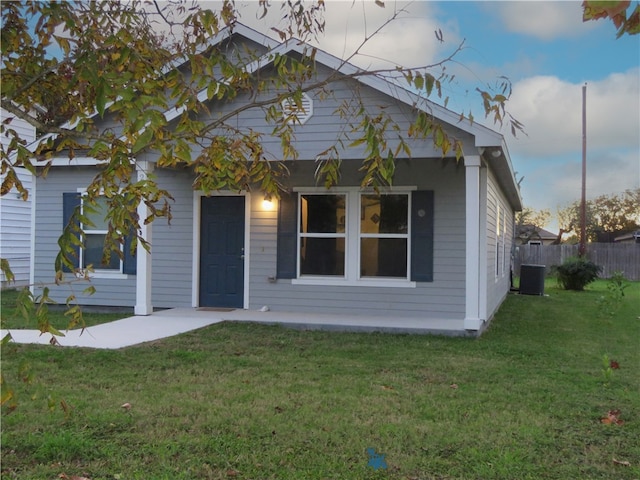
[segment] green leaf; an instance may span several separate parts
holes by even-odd
[[[106,82],[100,77],[98,84],[96,88],[96,109],[101,118],[103,118],[105,110],[106,102]]]
[[[416,75],[414,82],[415,87],[419,90],[420,90],[423,88],[424,84],[424,79],[420,74]]]
[[[145,148],[151,140],[153,136],[153,132],[150,128],[146,128],[138,137],[135,142],[132,148],[132,153],[135,154]]]
[[[7,333],[2,339],[0,342],[0,346],[5,347],[12,339],[12,337],[10,333]]]
[[[9,261],[5,258],[1,258],[0,261],[0,269],[5,276],[7,282],[10,283],[15,281],[15,277],[10,267]]]
[[[349,147],[353,147],[358,146],[365,143],[367,141],[365,138],[361,138],[356,140],[355,140],[349,144]]]
[[[433,75],[427,74],[426,77],[426,90],[427,96],[430,96],[435,82],[435,78]]]
[[[96,290],[96,289],[94,285],[90,285],[83,290],[83,294],[86,295],[91,295],[95,294]]]
[[[47,332],[52,334],[53,335],[61,337],[65,337],[65,334],[60,331],[54,327],[50,324],[48,324],[47,328]]]

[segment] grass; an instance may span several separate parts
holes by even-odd
[[[13,382],[19,401],[17,409],[2,418],[2,478],[53,479],[63,474],[97,479],[640,479],[640,350],[640,282],[627,289],[623,303],[613,316],[604,315],[598,305],[606,291],[606,282],[598,281],[583,292],[563,292],[548,284],[545,297],[510,295],[486,333],[479,339],[421,336],[298,331],[252,324],[220,324],[165,340],[113,352],[24,345],[3,348],[4,374],[29,379],[29,383]],[[369,465],[368,448],[384,456],[388,468],[375,470]],[[624,424],[603,424],[600,419],[615,409]],[[605,375],[603,356],[617,361],[621,367]]]
[[[27,320],[21,314],[17,308],[16,304],[19,294],[19,290],[15,289],[7,289],[0,292],[0,301],[1,327],[4,329],[38,329],[37,321],[34,317]],[[84,326],[87,327],[120,319],[129,316],[125,313],[83,313]],[[70,317],[64,315],[65,305],[57,305],[49,307],[49,320],[52,326],[61,331],[66,330],[70,321]]]

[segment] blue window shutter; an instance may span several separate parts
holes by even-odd
[[[412,195],[411,218],[411,280],[418,282],[433,282],[433,262],[434,212],[434,191],[414,191]]]
[[[297,223],[298,197],[297,193],[287,194],[283,193],[279,201],[277,228],[277,278],[286,279],[296,278],[297,272]]]
[[[124,255],[123,262],[123,274],[127,274],[134,275],[137,273],[137,262],[136,258],[137,250],[139,246],[139,241],[136,245],[136,247],[132,254],[131,249],[131,245],[135,234],[132,230],[132,232],[124,238],[123,251]]]
[[[76,192],[63,192],[63,230],[66,228],[70,221],[74,220],[75,224],[74,231],[78,231],[80,226],[77,218],[73,219],[73,215],[80,206],[81,204],[81,194]],[[73,252],[71,260],[74,262],[74,267],[78,268],[79,266],[80,247],[72,244]],[[65,272],[70,272],[71,270],[64,264],[61,269]]]

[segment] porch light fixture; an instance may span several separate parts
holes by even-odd
[[[494,158],[497,158],[501,156],[502,152],[500,148],[499,148],[492,151],[491,154]]]
[[[274,208],[274,203],[270,195],[265,195],[265,196],[262,202],[262,209],[265,211],[272,211]]]

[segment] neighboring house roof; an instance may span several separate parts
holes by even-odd
[[[522,225],[518,225],[516,228],[516,237],[527,240],[527,241],[532,240],[556,240],[558,235],[542,228],[537,227],[531,224],[526,224]]]
[[[617,243],[617,242],[621,242],[630,241],[638,243],[640,242],[640,230],[636,230],[636,231],[615,237],[613,241]]]
[[[367,71],[319,49],[315,49],[315,62],[323,65],[391,97],[411,107],[428,113],[439,120],[473,136],[475,145],[483,155],[484,160],[489,162],[507,198],[516,211],[522,210],[522,201],[506,143],[501,134],[476,122],[465,119],[461,120],[460,115],[409,90],[404,85],[379,76],[368,74]],[[295,39],[281,42],[237,22],[232,28],[227,27],[214,36],[200,49],[203,51],[235,35],[239,35],[266,47],[266,53],[246,66],[247,72],[254,73],[272,64],[277,55],[287,55],[292,53],[304,55],[312,46]],[[179,116],[183,111],[179,108],[171,108],[163,113],[169,121]],[[67,159],[57,165],[75,165],[91,163],[88,159],[79,158],[74,162]],[[196,96],[201,103],[207,100],[207,89],[203,88]],[[186,58],[182,63],[178,60],[164,69],[177,68],[187,62]],[[63,128],[72,129],[76,125],[68,123]],[[95,111],[92,116],[98,115]]]

